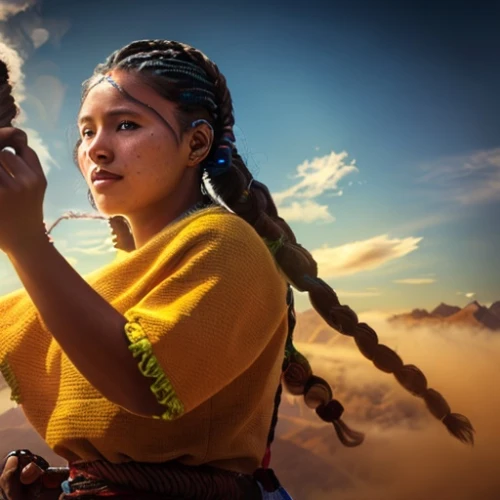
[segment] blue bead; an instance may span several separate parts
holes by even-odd
[[[61,483],[61,487],[64,493],[68,493],[66,494],[72,493],[71,488],[69,484],[69,481],[66,480]]]

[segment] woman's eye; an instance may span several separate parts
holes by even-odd
[[[123,130],[133,130],[138,128],[138,126],[136,123],[129,121],[124,121],[119,124],[119,128]]]
[[[140,127],[139,126],[139,125],[131,121],[126,120],[121,122],[118,126],[117,130],[134,130]],[[88,129],[84,129],[81,133],[81,134],[83,138],[87,138],[91,136],[94,132],[92,130]]]

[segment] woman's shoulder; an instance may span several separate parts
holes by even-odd
[[[212,206],[198,212],[195,217],[191,217],[184,229],[185,230],[209,239],[220,238],[226,241],[237,241],[249,244],[253,243],[265,245],[262,239],[251,225],[238,215],[220,206]]]
[[[195,245],[205,247],[224,255],[229,259],[244,262],[249,266],[252,260],[264,266],[266,262],[275,268],[276,264],[272,254],[265,242],[252,225],[236,214],[222,207],[216,206],[202,210],[188,221],[184,229]]]

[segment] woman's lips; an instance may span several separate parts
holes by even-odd
[[[91,173],[90,178],[91,182],[95,182],[97,180],[116,179],[120,179],[124,177],[120,175],[110,171],[98,167],[94,169],[93,169]]]
[[[103,189],[106,189],[122,179],[121,177],[118,177],[114,178],[97,178],[97,179],[93,181],[93,186],[94,185],[97,191],[99,191]]]

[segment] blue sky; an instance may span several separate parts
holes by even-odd
[[[23,121],[19,126],[28,130],[31,143],[43,161],[49,185],[45,200],[45,219],[49,224],[66,210],[91,211],[86,198],[86,184],[71,161],[81,84],[112,51],[132,41],[147,38],[167,38],[194,45],[215,61],[227,78],[235,106],[237,145],[255,177],[269,186],[284,218],[288,220],[298,239],[318,259],[320,274],[337,292],[340,300],[359,312],[371,310],[400,311],[416,307],[432,309],[441,302],[462,306],[475,299],[486,305],[500,299],[500,281],[498,216],[500,205],[500,111],[499,29],[500,7],[487,2],[451,11],[444,1],[425,8],[412,3],[331,2],[329,8],[315,0],[284,6],[266,2],[157,2],[89,1],[83,2],[2,0],[0,6],[0,43],[21,68],[17,91],[22,97]],[[114,256],[105,224],[100,221],[62,221],[53,232],[55,245],[82,275],[111,261]],[[0,293],[7,293],[21,285],[7,257],[0,255]],[[298,293],[297,309],[309,308],[307,297]]]

